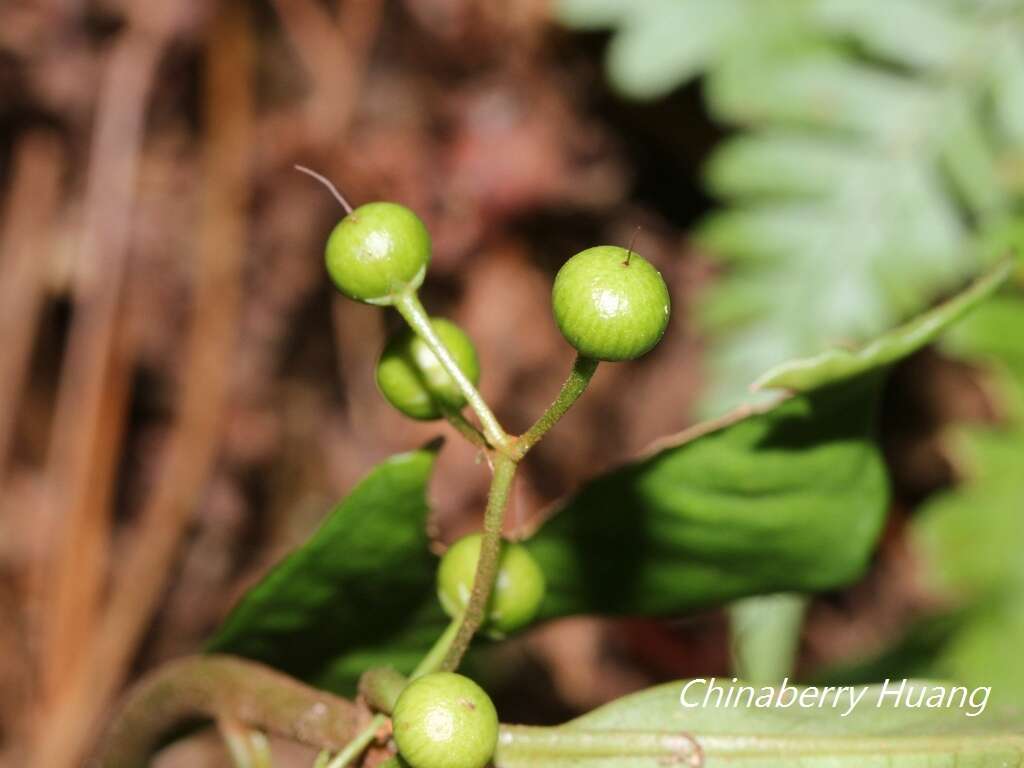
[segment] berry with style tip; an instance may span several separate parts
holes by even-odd
[[[393,303],[394,297],[406,291],[414,291],[422,284],[430,258],[431,242],[426,227],[416,214],[402,205],[388,202],[373,202],[357,207],[337,224],[327,240],[325,257],[328,273],[339,290],[350,298],[367,303],[385,305]]]
[[[534,558],[523,545],[511,542],[503,542],[493,590],[488,604],[483,631],[492,636],[500,638],[525,626],[534,618],[546,592],[544,575]],[[459,540],[446,551],[438,568],[437,579],[438,597],[446,613],[453,618],[464,610],[469,601],[480,553],[482,538],[480,534],[472,534]]]
[[[394,407],[409,417],[420,420],[430,420],[442,418],[444,409],[461,410],[465,403],[465,398],[456,383],[424,341],[410,329],[406,328],[398,332],[388,341],[377,363],[376,379],[379,390]],[[431,325],[463,373],[476,386],[480,373],[478,357],[472,341],[457,325],[443,318],[430,318]]]
[[[587,249],[575,255],[564,264],[557,274],[552,291],[553,310],[556,322],[564,337],[581,355],[603,361],[620,361],[638,358],[655,346],[664,334],[670,316],[670,298],[666,284],[658,270],[636,253],[620,247],[605,245]]]
[[[439,672],[425,675],[411,681],[398,698],[392,717],[394,738],[402,758],[413,768],[482,768],[492,759],[498,739],[498,717],[492,701],[483,689],[467,677],[452,672]]]

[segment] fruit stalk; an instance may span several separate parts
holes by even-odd
[[[534,424],[516,441],[515,454],[517,459],[521,459],[564,415],[586,389],[599,364],[598,360],[581,355],[577,355],[570,373],[555,400]]]
[[[459,632],[464,617],[460,615],[452,620],[444,632],[433,645],[431,649],[423,658],[411,676],[412,679],[437,671],[441,670],[444,660],[447,656]]]
[[[485,514],[480,553],[472,591],[465,612],[454,639],[441,664],[441,670],[450,671],[457,669],[473,637],[482,624],[486,613],[486,607],[492,592],[501,551],[501,538],[504,515],[518,464],[512,457],[498,453],[495,458],[494,471]]]
[[[394,306],[413,330],[428,346],[457,385],[468,403],[480,420],[485,436],[494,448],[503,449],[507,447],[510,439],[479,392],[465,375],[435,331],[424,308],[415,292],[409,291],[397,297]]]
[[[351,741],[327,764],[325,768],[346,768],[358,758],[372,742],[380,730],[386,723],[388,719],[384,714],[377,714],[365,728]]]
[[[485,451],[489,446],[486,437],[458,411],[447,407],[442,407],[442,411],[445,418],[453,428],[469,442],[476,447]]]

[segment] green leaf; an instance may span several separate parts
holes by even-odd
[[[858,577],[872,554],[888,507],[888,484],[882,457],[873,436],[877,399],[887,366],[932,341],[940,332],[989,295],[1010,273],[1004,262],[953,299],[855,352],[837,352],[787,365],[764,380],[764,386],[784,386],[798,393],[772,406],[739,413],[661,443],[650,455],[590,482],[557,509],[556,513],[526,544],[542,566],[548,581],[548,594],[541,613],[548,617],[583,612],[670,614],[749,595],[777,592],[813,592],[845,585]]]
[[[765,373],[753,384],[755,388],[782,388],[797,391],[808,391],[830,381],[855,376],[900,359],[931,341],[943,330],[991,295],[1011,274],[1015,265],[1014,260],[1006,259],[956,296],[900,327],[884,334],[856,351],[833,349],[810,358],[785,363]]]
[[[641,460],[592,481],[576,494],[526,543],[546,574],[549,590],[541,611],[546,617],[585,612],[661,614],[677,613],[751,594],[787,591],[817,591],[848,583],[861,574],[880,531],[889,499],[883,461],[874,439],[874,412],[883,377],[877,372],[785,400],[772,407],[702,433],[686,434]]]
[[[280,562],[243,597],[208,645],[208,651],[232,653],[264,662],[302,678],[319,682],[339,691],[352,691],[359,674],[376,660],[386,658],[412,667],[424,642],[428,646],[445,625],[440,609],[430,611],[423,606],[433,606],[435,558],[429,551],[425,524],[428,512],[426,491],[437,450],[425,449],[390,458],[373,469],[331,513],[311,539]],[[411,655],[402,655],[402,647],[412,648]]]
[[[1024,446],[1024,297],[1019,290],[1004,292],[982,306],[951,333],[947,347],[969,361],[989,367],[987,388],[1005,418],[999,425],[959,427],[950,437],[950,451],[963,480],[957,487],[934,498],[914,518],[909,535],[922,571],[919,578],[952,605],[952,612],[922,621],[894,648],[875,659],[829,674],[830,679],[847,680],[884,675],[924,675],[993,686],[993,699],[1013,703],[1024,701],[1024,665],[1020,660],[1020,649],[1024,647],[1024,562],[1019,553],[1024,536],[1024,475],[1020,472]]]
[[[858,686],[852,693],[859,698],[853,707],[851,693],[821,695],[823,690],[793,687],[773,690],[716,680],[723,701],[742,700],[738,706],[715,706],[713,687],[709,706],[683,707],[680,698],[687,683],[681,680],[627,696],[558,728],[503,727],[495,762],[496,768],[543,765],[555,768],[660,768],[665,765],[742,766],[752,768],[869,767],[890,768],[1001,768],[1024,764],[1024,729],[990,707],[984,691],[922,681],[908,682],[898,702],[893,694],[902,681],[890,681],[886,686]],[[701,678],[686,688],[686,703],[702,703],[711,683]],[[779,705],[779,694],[786,703],[806,694],[806,702],[815,706]],[[919,698],[935,706],[910,707],[905,703]],[[760,696],[776,696],[774,707]]]

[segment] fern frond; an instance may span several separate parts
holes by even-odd
[[[829,345],[867,338],[922,308],[982,266],[984,242],[1016,212],[1024,183],[1024,0],[562,0],[560,14],[570,25],[613,28],[607,64],[611,81],[626,94],[651,99],[699,76],[711,115],[744,131],[715,151],[707,170],[707,185],[725,204],[704,223],[699,237],[729,268],[704,305],[704,316],[716,339],[711,352],[712,383],[704,407],[715,412],[734,403],[757,372],[790,356],[813,353]]]

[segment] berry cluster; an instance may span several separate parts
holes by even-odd
[[[418,420],[447,419],[493,458],[495,470],[484,533],[464,537],[446,551],[437,572],[437,591],[442,607],[454,622],[406,685],[391,708],[394,739],[402,759],[413,768],[483,768],[492,758],[498,738],[498,718],[490,698],[475,682],[453,672],[477,628],[497,639],[524,627],[536,617],[545,595],[545,578],[541,568],[524,545],[500,541],[501,521],[517,463],[583,392],[599,361],[619,361],[637,358],[654,347],[666,331],[670,310],[669,292],[658,270],[631,249],[598,245],[569,258],[555,277],[552,294],[553,317],[564,338],[578,351],[577,362],[557,399],[528,432],[518,437],[508,436],[476,389],[480,374],[477,352],[467,334],[448,319],[428,316],[416,296],[430,263],[431,239],[422,221],[409,209],[391,202],[374,202],[350,210],[330,234],[326,248],[327,271],[340,291],[351,299],[396,308],[410,326],[389,339],[376,365],[376,384],[387,401],[404,414]],[[477,415],[479,430],[461,413],[468,404]]]

